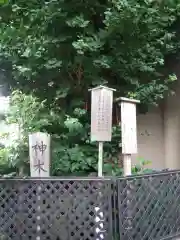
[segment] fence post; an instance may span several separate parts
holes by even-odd
[[[45,177],[49,177],[50,173],[50,135],[49,135],[45,133],[38,132],[29,135],[29,145],[30,165],[30,169],[31,177],[35,177],[40,178]],[[40,235],[41,227],[41,193],[42,189],[40,185],[38,185],[37,190],[37,235],[36,240],[41,240],[41,233]]]

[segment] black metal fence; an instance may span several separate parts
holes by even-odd
[[[117,179],[118,189],[118,206],[119,218],[120,240],[145,240],[176,239],[180,239],[174,237],[180,236],[180,171],[172,172],[160,173],[151,175],[143,176],[131,177],[124,179]]]
[[[116,179],[81,178],[67,179],[0,179],[0,240],[82,240],[152,240],[173,239],[180,234],[180,172],[168,172],[157,174]]]
[[[82,239],[87,240],[108,240],[112,239],[112,218],[111,193],[111,181],[107,179],[103,180],[91,179],[64,179],[27,180],[0,180],[0,240],[12,239],[17,240],[78,240]]]

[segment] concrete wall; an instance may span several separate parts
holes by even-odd
[[[141,157],[152,162],[151,167],[155,169],[161,169],[165,168],[174,169],[180,169],[180,81],[178,81],[175,90],[176,94],[167,98],[164,102],[164,106],[163,109],[159,107],[152,109],[146,114],[137,115],[138,144],[138,155],[133,157],[133,161],[134,165],[137,161],[137,157]]]
[[[165,102],[164,117],[164,142],[165,156],[164,156],[166,167],[172,169],[180,169],[180,81],[177,82],[175,93],[176,91],[176,95],[167,98]]]
[[[139,157],[152,162],[150,166],[151,168],[156,169],[160,169],[165,168],[164,151],[164,139],[163,124],[163,120],[162,113],[160,108],[155,108],[150,111],[150,112],[146,114],[142,114],[137,116],[137,129],[138,151],[138,155],[132,157],[134,165]]]

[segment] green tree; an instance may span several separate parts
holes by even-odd
[[[71,111],[76,106],[82,106],[88,98],[87,93],[87,89],[92,86],[99,84],[107,84],[116,88],[121,95],[130,95],[138,98],[144,102],[152,103],[156,103],[158,99],[163,97],[163,93],[168,90],[168,84],[177,78],[173,75],[163,75],[165,63],[165,55],[176,52],[179,44],[176,37],[176,32],[171,28],[178,18],[180,3],[174,0],[160,1],[145,0],[141,1],[128,0],[106,1],[87,0],[83,1],[79,0],[74,3],[74,1],[55,0],[39,1],[32,0],[28,1],[22,0],[18,0],[14,5],[10,0],[9,4],[2,5],[0,13],[1,18],[0,29],[0,50],[2,61],[7,61],[6,67],[11,66],[13,75],[11,79],[10,85],[28,91],[33,91],[44,99],[45,94],[49,102],[64,108],[66,112]]]
[[[77,174],[88,174],[92,172],[97,172],[97,145],[90,143],[88,129],[89,125],[86,120],[81,119],[86,115],[86,112],[76,108],[74,112],[74,117],[65,116],[64,120],[61,119],[61,115],[56,115],[52,110],[48,112],[45,105],[45,101],[41,102],[38,98],[32,95],[26,95],[19,91],[14,91],[11,96],[10,107],[6,117],[6,124],[10,125],[14,123],[14,132],[8,131],[1,136],[1,139],[9,137],[9,143],[4,147],[0,153],[0,166],[2,170],[11,167],[11,169],[17,169],[20,174],[28,174],[29,170],[29,161],[28,138],[29,133],[39,131],[51,133],[52,165],[52,175]],[[121,133],[117,134],[117,128],[112,128],[116,133],[111,144],[105,144],[105,157],[108,161],[106,162],[104,171],[109,174],[115,173],[117,166],[116,157],[118,153],[118,146]],[[88,126],[84,128],[84,126],[80,123],[79,119],[85,122]],[[53,132],[54,126],[55,124],[58,131]]]
[[[1,149],[0,156],[1,161],[6,167],[8,166],[12,169],[16,169],[19,174],[29,173],[29,159],[28,138],[28,134],[32,132],[41,131],[45,130],[45,127],[52,123],[48,119],[48,114],[45,114],[44,102],[40,102],[37,98],[30,95],[26,95],[17,90],[12,93],[10,101],[10,107],[6,115],[5,122],[7,126],[11,126],[13,123],[13,132],[11,127],[7,127],[7,131],[1,135],[1,139],[7,139],[5,146]]]
[[[57,172],[62,172],[93,171],[96,167],[97,159],[95,146],[89,142],[90,112],[90,101],[88,93],[88,89],[99,84],[104,84],[117,89],[117,95],[134,97],[140,99],[143,104],[156,104],[169,89],[169,85],[177,78],[173,73],[167,73],[165,63],[166,57],[177,52],[179,45],[178,35],[174,26],[178,20],[180,11],[180,4],[178,0],[155,1],[151,0],[112,0],[106,1],[96,0],[68,0],[46,0],[40,1],[32,0],[28,1],[22,0],[17,0],[15,4],[11,1],[0,6],[0,62],[6,76],[5,80],[12,89],[20,89],[29,96],[38,97],[38,104],[43,102],[43,109],[40,115],[44,120],[43,113],[47,118],[47,124],[43,123],[40,128],[54,135],[57,148],[53,148],[54,156],[53,163]],[[114,145],[106,145],[106,154],[105,158],[117,164],[118,144],[116,137]],[[39,120],[35,118],[32,122],[32,129],[38,125]],[[17,121],[27,129],[26,121],[21,121],[17,115]],[[116,125],[114,133],[117,137],[117,129]],[[30,112],[28,104],[25,111]],[[60,157],[64,161],[59,161]]]

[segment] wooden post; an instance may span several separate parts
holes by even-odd
[[[124,172],[124,176],[130,176],[132,173],[131,168],[132,170],[132,163],[131,154],[124,154],[123,157],[123,164]]]
[[[113,92],[116,89],[112,89],[104,86],[99,86],[90,90],[91,92],[91,141],[97,141],[99,144],[98,165],[98,177],[103,177],[103,142],[107,142],[111,141],[112,133],[112,116],[113,96]],[[95,240],[101,240],[105,239],[105,232],[106,230],[103,231],[104,225],[103,220],[104,222],[104,214],[101,205],[102,192],[99,192],[99,201],[97,198],[98,204],[98,206],[94,209],[96,214],[95,215],[95,220],[97,227],[95,228],[96,236]]]
[[[124,172],[124,176],[128,176],[132,174],[131,170],[132,168],[131,164],[132,160],[131,158],[132,154],[136,154],[137,152],[137,132],[136,111],[136,104],[140,102],[139,101],[131,99],[125,98],[118,98],[120,99],[116,99],[116,102],[120,100],[121,114],[121,124],[122,144],[123,164]],[[131,209],[132,205],[130,200],[129,197],[129,190],[127,187],[126,194],[126,202],[127,208],[126,212],[127,214],[126,227],[127,231],[131,229],[132,229],[132,223],[131,219],[132,219]]]
[[[38,132],[29,135],[29,144],[30,164],[30,169],[31,177],[39,177],[37,178],[45,177],[49,177],[50,173],[50,135],[49,135],[45,133]],[[37,215],[37,235],[36,240],[41,240],[40,232],[41,230],[41,193],[42,189],[40,185],[37,188],[37,211],[40,215]]]
[[[115,101],[120,102],[119,104],[121,108],[121,123],[122,143],[122,148],[123,160],[124,176],[128,176],[132,174],[131,172],[132,166],[131,167],[132,158],[132,154],[136,154],[137,152],[137,129],[136,110],[136,104],[140,102],[140,101],[132,99],[124,98],[120,98]]]
[[[99,142],[99,150],[98,165],[98,177],[102,177],[103,175],[103,142]]]
[[[95,141],[99,142],[99,146],[98,165],[98,176],[101,177],[103,176],[103,142],[110,142],[112,137],[112,116],[113,96],[113,91],[115,91],[115,89],[110,88],[103,86],[99,86],[92,89],[90,89],[91,93],[91,141]]]

